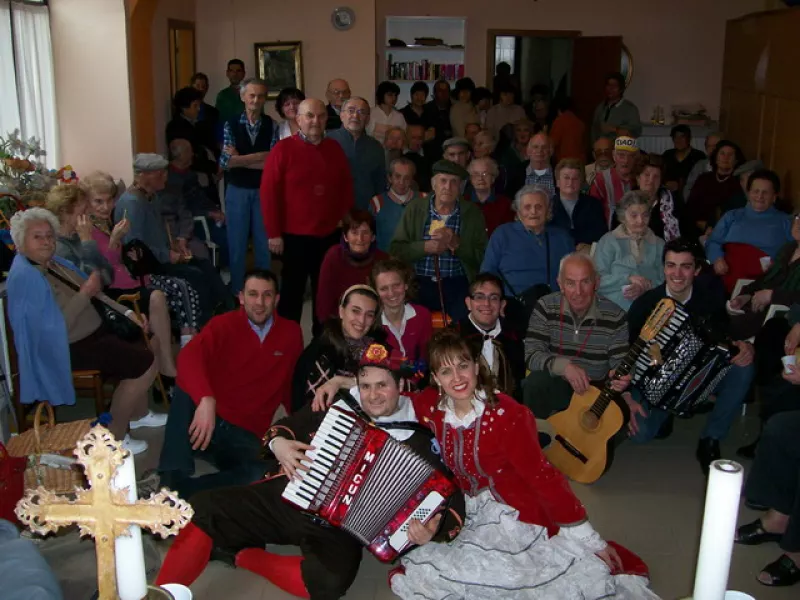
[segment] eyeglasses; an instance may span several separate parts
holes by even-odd
[[[364,116],[368,116],[371,112],[367,109],[357,109],[350,107],[346,109],[346,113],[352,116],[357,114],[358,115],[363,117]]]
[[[499,294],[492,294],[488,295],[481,293],[476,293],[470,296],[474,301],[479,302],[485,302],[487,301],[493,304],[499,304],[502,298]]]

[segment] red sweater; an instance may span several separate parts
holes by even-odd
[[[432,316],[429,310],[421,305],[408,303],[416,314],[406,321],[405,328],[400,340],[384,321],[383,327],[387,338],[387,342],[391,348],[390,359],[393,368],[398,369],[406,360],[414,362],[419,359],[428,360],[428,344],[433,334]]]
[[[487,236],[491,236],[495,229],[501,225],[507,223],[514,221],[516,217],[516,213],[513,209],[511,201],[508,197],[501,195],[497,195],[491,202],[481,203],[476,200],[475,204],[479,207],[483,214],[486,225]]]
[[[252,432],[261,437],[271,425],[275,411],[281,403],[290,411],[291,403],[291,384],[294,367],[303,349],[302,331],[297,323],[274,315],[272,327],[262,343],[251,327],[244,309],[215,316],[178,355],[178,366],[177,384],[198,404],[203,397],[210,396],[216,398],[216,415],[232,424]]]
[[[340,145],[335,141],[327,138],[317,145],[307,142],[297,134],[280,141],[270,152],[266,160],[261,181],[260,196],[263,217],[269,238],[280,238],[284,233],[322,237],[331,234],[354,204],[353,181],[348,161]]]
[[[316,300],[315,313],[319,321],[323,323],[332,316],[338,316],[338,307],[341,296],[349,287],[359,284],[369,284],[371,271],[376,261],[388,258],[387,254],[380,250],[375,250],[370,259],[358,264],[354,263],[347,255],[342,245],[338,244],[328,250],[321,265]]]

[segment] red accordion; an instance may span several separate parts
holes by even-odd
[[[361,542],[381,561],[389,563],[410,546],[407,531],[410,521],[416,519],[424,523],[434,516],[440,507],[456,490],[455,484],[445,475],[406,445],[397,441],[384,431],[335,404],[328,412],[310,443],[316,449],[307,453],[310,460],[304,463],[309,469],[287,485],[282,495],[284,500],[348,532]]]

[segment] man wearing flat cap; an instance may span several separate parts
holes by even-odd
[[[228,292],[217,271],[207,259],[199,259],[188,255],[175,244],[168,233],[167,225],[162,218],[158,193],[166,187],[168,160],[157,154],[145,153],[136,155],[133,165],[134,173],[134,182],[117,201],[114,212],[114,221],[118,222],[126,217],[130,223],[130,230],[122,241],[126,245],[135,240],[142,242],[152,253],[159,264],[160,273],[184,279],[196,290],[200,298],[204,322],[210,319],[213,310],[218,306],[233,308],[233,297]]]
[[[478,272],[487,244],[487,239],[484,219],[480,209],[470,202],[461,199],[460,189],[462,184],[468,177],[467,171],[460,165],[447,160],[440,160],[434,164],[432,182],[433,193],[425,198],[416,198],[409,203],[397,228],[390,247],[391,254],[409,263],[414,267],[419,290],[418,302],[433,311],[442,310],[455,321],[465,318],[467,312],[464,300],[469,293],[469,283]]]

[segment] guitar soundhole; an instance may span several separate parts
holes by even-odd
[[[581,421],[583,427],[588,430],[594,430],[598,428],[599,424],[599,418],[594,413],[588,410],[582,414]]]

